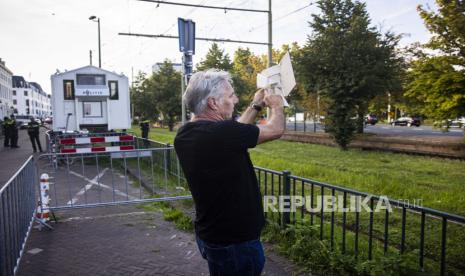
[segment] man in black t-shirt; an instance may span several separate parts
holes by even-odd
[[[192,77],[184,95],[185,102],[194,115],[191,121],[179,129],[174,145],[194,200],[196,210],[195,229],[198,246],[203,257],[208,261],[210,275],[260,275],[265,261],[263,249],[259,239],[264,223],[262,200],[253,166],[247,148],[252,148],[261,143],[280,138],[284,131],[283,99],[279,96],[270,94],[262,90],[257,91],[252,103],[237,121],[232,120],[233,111],[238,99],[234,92],[230,75],[226,72],[210,70],[195,73]],[[263,107],[269,107],[272,113],[266,124],[257,126],[254,123],[257,115]]]

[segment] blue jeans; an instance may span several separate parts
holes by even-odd
[[[208,261],[209,271],[211,276],[236,275],[251,275],[256,276],[260,275],[264,267],[265,259],[263,248],[260,240],[253,240],[241,243],[227,245],[227,246],[218,245],[207,243],[196,237],[198,246],[202,257]]]

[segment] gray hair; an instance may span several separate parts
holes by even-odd
[[[191,76],[189,83],[183,96],[183,99],[190,111],[197,115],[205,111],[207,105],[207,101],[209,97],[217,98],[222,95],[226,89],[232,85],[232,80],[230,74],[227,72],[214,69],[209,69],[211,70],[197,72]]]

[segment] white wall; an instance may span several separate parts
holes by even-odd
[[[7,68],[6,67],[2,61],[0,59],[0,115],[0,119],[3,120],[3,117],[8,116],[12,113],[12,109],[11,108],[13,104],[12,103],[12,72]]]

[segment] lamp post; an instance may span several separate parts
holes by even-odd
[[[99,61],[99,68],[101,68],[101,47],[100,30],[100,18],[97,17],[93,15],[89,17],[89,20],[93,21],[98,23],[98,45]]]

